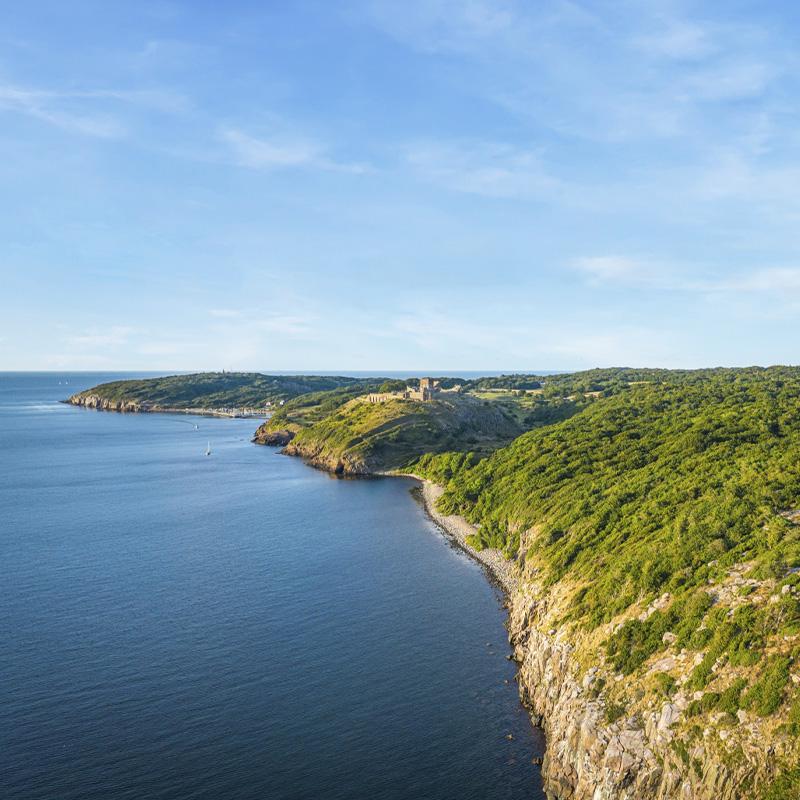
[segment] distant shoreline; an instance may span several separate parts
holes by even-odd
[[[220,409],[208,408],[174,407],[146,406],[138,404],[111,404],[107,405],[75,401],[71,398],[58,401],[62,403],[97,411],[107,411],[119,413],[157,413],[180,414],[233,419],[258,419],[267,420],[273,412],[253,409],[232,410],[228,411]]]

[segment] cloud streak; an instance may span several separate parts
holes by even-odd
[[[171,114],[185,111],[189,105],[188,101],[183,95],[162,89],[144,89],[130,90],[108,89],[82,90],[59,90],[24,87],[11,84],[0,84],[0,111],[23,114],[69,132],[101,139],[118,139],[129,135],[128,126],[114,107],[136,108]]]
[[[603,285],[643,289],[661,289],[681,292],[707,294],[741,293],[748,296],[753,293],[782,294],[800,290],[800,267],[765,267],[725,274],[706,265],[669,263],[625,257],[617,255],[606,255],[577,258],[570,265],[592,285]]]
[[[456,141],[452,142],[420,142],[407,146],[405,154],[406,162],[416,174],[425,180],[451,190],[497,198],[518,198],[553,197],[564,190],[563,184],[546,171],[540,154],[534,150],[525,150],[505,144],[490,142]]]
[[[236,128],[223,128],[219,135],[229,148],[235,163],[241,166],[261,170],[272,170],[298,168],[313,168],[329,171],[359,174],[368,171],[366,165],[336,161],[331,158],[326,147],[317,142],[299,137],[291,138],[285,136],[270,138],[257,137]]]

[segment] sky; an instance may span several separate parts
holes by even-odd
[[[31,0],[5,4],[0,25],[0,370],[77,370],[560,370],[619,365],[685,367],[800,363],[800,4],[786,0],[714,3],[671,0],[229,0],[137,0]]]

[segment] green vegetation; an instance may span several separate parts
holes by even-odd
[[[538,376],[513,374],[514,375],[508,375],[485,377],[472,380],[465,383],[465,388],[475,391],[503,389],[530,390],[534,390],[540,388],[544,379]]]
[[[776,779],[766,791],[763,795],[763,800],[800,800],[800,766],[785,772]]]
[[[264,408],[269,401],[273,403],[311,392],[326,391],[359,383],[353,378],[335,376],[277,376],[252,373],[221,372],[217,373],[202,373],[136,380],[121,380],[100,385],[74,396],[78,398],[90,395],[95,395],[111,402],[136,402],[146,407],[211,409],[226,408]]]
[[[625,715],[626,709],[624,705],[616,703],[608,703],[605,707],[605,713],[606,721],[610,724],[616,721]]]
[[[480,459],[474,452],[446,452],[439,454],[427,453],[417,460],[413,467],[414,473],[441,485],[446,485],[456,474],[477,464]]]
[[[793,512],[800,507],[800,369],[780,367],[691,371],[613,370],[543,378],[541,392],[525,393],[525,402],[536,398],[548,413],[571,406],[561,420],[539,425],[490,455],[461,452],[425,455],[414,470],[446,487],[439,508],[446,513],[460,513],[479,527],[473,543],[478,547],[496,547],[530,565],[541,584],[569,597],[559,610],[561,624],[575,626],[590,636],[620,616],[623,622],[590,640],[602,642],[610,668],[625,675],[646,674],[648,660],[667,650],[696,652],[703,656],[684,684],[687,691],[704,693],[687,708],[687,716],[719,713],[720,724],[732,724],[739,708],[764,719],[793,706],[785,731],[800,731],[800,700],[792,700],[790,676],[799,655],[794,637],[800,632],[800,519]],[[714,600],[734,568],[739,576],[725,597],[737,598],[733,606]],[[674,691],[674,681],[669,676],[646,683],[662,696]],[[657,608],[644,615],[640,612],[660,597]],[[514,394],[495,390],[500,403]]]
[[[474,466],[460,471],[448,483],[441,507],[485,526],[492,523],[511,537],[515,530],[537,529],[536,554],[550,583],[569,577],[582,585],[574,615],[592,625],[608,620],[636,602],[663,592],[686,593],[738,561],[754,559],[764,573],[776,574],[800,563],[800,531],[776,512],[800,504],[800,420],[796,412],[800,390],[800,371],[787,369],[766,370],[722,370],[672,374],[661,383],[638,384],[589,405],[565,421],[533,430]]]
[[[306,393],[286,401],[284,405],[277,408],[266,423],[259,428],[259,432],[265,431],[288,430],[294,432],[320,421],[330,415],[346,403],[361,395],[378,390],[381,379],[371,381],[358,381],[332,390]]]
[[[609,640],[607,646],[607,656],[615,670],[628,674],[634,671],[646,661],[650,656],[663,648],[663,637],[665,633],[673,633],[677,637],[675,641],[678,649],[689,646],[703,637],[698,635],[698,629],[706,613],[713,603],[706,592],[701,591],[680,599],[672,604],[666,612],[657,610],[644,621],[633,619],[626,622]]]
[[[776,655],[770,658],[760,677],[747,693],[744,699],[745,708],[751,709],[762,716],[767,716],[773,713],[782,703],[784,690],[789,680],[789,667],[791,663],[791,657]]]
[[[424,403],[395,399],[380,403],[366,402],[366,393],[400,391],[407,381],[225,373],[112,383],[90,390],[110,399],[185,408],[254,407],[285,400],[258,432],[272,443],[290,441],[285,451],[337,472],[409,471],[442,484],[441,511],[460,514],[476,525],[472,546],[497,548],[529,570],[540,590],[551,593],[550,621],[578,632],[583,663],[603,663],[627,679],[596,678],[588,693],[603,697],[607,722],[640,712],[642,703],[656,707],[678,692],[690,700],[685,717],[687,740],[674,739],[673,748],[688,770],[702,770],[684,742],[701,737],[709,715],[718,725],[733,726],[741,709],[778,736],[800,736],[800,692],[796,685],[800,650],[800,368],[683,370],[607,369],[560,375],[510,375],[468,381],[446,379],[443,387],[461,386]],[[762,795],[770,799],[798,797],[791,769]],[[665,673],[650,670],[651,660],[671,650]]]
[[[336,410],[308,426],[299,429],[287,452],[304,456],[323,466],[347,472],[379,471],[405,468],[427,451],[471,450],[487,453],[510,441],[524,430],[513,413],[500,404],[485,405],[469,395],[450,394],[426,403],[398,399],[375,404],[356,399],[339,406]],[[279,423],[273,419],[269,426]]]
[[[377,391],[382,393],[401,392],[405,390],[407,386],[407,382],[405,380],[391,379],[383,382],[377,389]]]
[[[688,717],[706,713],[715,710],[728,714],[733,720],[737,711],[742,707],[741,698],[742,692],[746,686],[746,681],[740,678],[735,680],[730,686],[721,693],[705,692],[700,700],[696,700],[689,704],[687,711]]]

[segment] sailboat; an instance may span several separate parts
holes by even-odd
[[[210,440],[207,445],[207,448],[205,454],[206,456],[210,456],[212,451],[211,452],[210,442]]]

